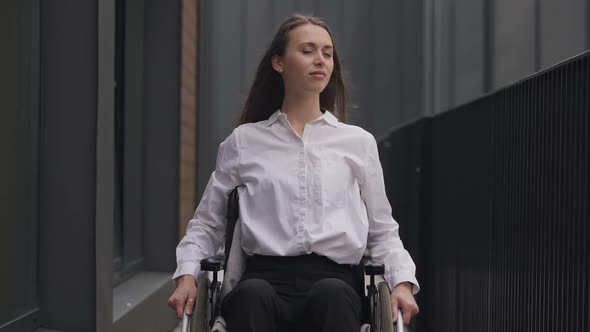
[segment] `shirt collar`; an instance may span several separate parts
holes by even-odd
[[[338,127],[338,124],[339,122],[335,115],[331,112],[326,110],[321,118],[322,118],[330,125],[334,127]]]
[[[334,127],[338,127],[338,119],[329,111],[325,110],[322,116],[312,122],[320,121],[318,120],[323,120],[328,124]],[[267,121],[266,126],[270,126],[276,122],[279,118],[284,117],[286,118],[286,114],[280,111],[280,109],[279,109],[272,114]]]
[[[276,122],[280,116],[285,116],[285,114],[279,111],[281,109],[277,110],[268,118],[266,125],[269,126],[270,126]]]

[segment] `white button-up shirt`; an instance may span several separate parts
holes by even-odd
[[[215,254],[223,242],[226,228],[225,215],[227,203],[227,194],[237,186],[240,199],[239,209],[243,251],[249,255],[293,256],[314,253],[325,256],[340,264],[358,264],[365,253],[370,257],[385,264],[385,278],[391,287],[406,280],[414,284],[414,293],[419,289],[413,261],[399,238],[398,225],[392,217],[390,205],[386,196],[383,175],[375,139],[371,134],[359,127],[339,122],[335,116],[327,111],[320,117],[306,124],[301,138],[291,126],[286,115],[278,110],[268,120],[240,125],[220,144],[215,170],[212,174],[193,218],[189,223],[186,234],[177,247],[177,268],[173,278],[186,274],[197,275],[200,271],[200,260]]]

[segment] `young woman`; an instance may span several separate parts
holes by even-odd
[[[223,300],[222,311],[229,332],[248,331],[359,331],[362,300],[354,290],[352,266],[358,264],[366,251],[374,259],[384,262],[386,267],[385,277],[392,290],[393,317],[397,319],[397,308],[401,308],[405,324],[419,311],[413,296],[419,289],[415,276],[415,265],[399,238],[398,225],[393,219],[385,191],[382,170],[374,137],[359,127],[345,124],[346,94],[341,67],[331,33],[325,23],[319,18],[297,15],[286,20],[280,27],[258,67],[255,79],[241,117],[241,123],[219,147],[216,166],[184,237],[177,248],[178,267],[173,277],[177,280],[177,289],[168,301],[180,319],[183,312],[192,313],[196,295],[195,278],[200,271],[199,261],[216,253],[224,238],[227,193],[239,185],[242,246],[248,257],[245,273],[239,283]]]

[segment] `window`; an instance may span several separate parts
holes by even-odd
[[[115,214],[113,218],[114,225],[113,244],[113,259],[114,285],[119,284],[132,276],[142,268],[143,257],[142,244],[142,162],[142,125],[143,121],[141,112],[142,96],[142,71],[141,60],[142,48],[132,44],[141,37],[133,35],[127,38],[128,32],[137,33],[140,20],[128,19],[129,13],[134,13],[135,19],[143,13],[127,9],[129,2],[125,0],[116,0],[115,29],[115,132],[115,193],[114,198]]]

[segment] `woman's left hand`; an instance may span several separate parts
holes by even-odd
[[[396,322],[398,318],[398,309],[401,309],[403,315],[403,319],[404,325],[409,325],[411,318],[417,314],[418,314],[419,310],[418,306],[414,298],[412,290],[413,286],[410,282],[403,282],[396,285],[392,291],[391,295],[392,313],[393,321]]]

